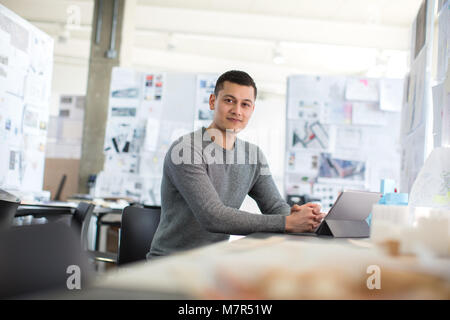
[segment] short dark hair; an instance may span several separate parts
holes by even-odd
[[[257,90],[256,85],[254,81],[250,75],[243,71],[233,70],[224,73],[217,79],[214,91],[215,96],[218,96],[218,92],[223,89],[223,85],[225,81],[230,81],[228,82],[234,83],[245,86],[250,86],[254,88],[254,94],[255,100],[257,95]]]

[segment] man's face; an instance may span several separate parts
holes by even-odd
[[[245,128],[254,110],[255,106],[254,88],[251,86],[245,86],[227,81],[223,82],[223,88],[218,92],[218,96],[211,94],[209,102],[211,110],[215,110],[214,115],[214,123],[217,128],[221,130],[231,130],[236,133]]]

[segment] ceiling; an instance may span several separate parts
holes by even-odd
[[[131,0],[136,2],[133,32],[127,35],[132,38],[132,51],[131,64],[138,69],[196,72],[213,72],[220,73],[229,69],[240,69],[248,71],[266,94],[284,95],[287,76],[293,74],[337,74],[400,77],[406,72],[410,43],[410,28],[422,0],[215,0]],[[91,27],[94,5],[94,0],[0,0],[1,3],[55,38],[55,63],[88,66]],[[72,10],[80,10],[80,26],[74,29],[65,27]]]

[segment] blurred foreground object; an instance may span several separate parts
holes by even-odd
[[[15,214],[20,203],[20,200],[15,196],[1,189],[0,190],[0,230],[9,228],[12,224]]]
[[[418,175],[411,189],[409,203],[412,207],[422,207],[443,208],[450,209],[450,148],[446,147],[440,147],[433,150],[425,162]]]
[[[247,257],[239,259],[231,256],[220,258],[211,274],[210,287],[202,292],[199,296],[204,299],[445,299],[450,299],[450,275],[444,266],[448,267],[448,262],[444,265],[434,259],[429,265],[415,257],[392,257],[374,247],[366,248],[362,240],[353,240],[354,247],[337,244],[313,245],[294,241],[289,241],[273,244],[271,252],[272,260],[267,260],[268,252],[262,249],[246,253]],[[264,264],[264,269],[257,266]]]
[[[450,147],[440,147],[433,150],[420,171],[412,187],[409,199],[409,207],[395,205],[383,206],[374,204],[371,230],[371,238],[373,242],[385,247],[392,255],[404,255],[435,256],[443,258],[450,257]]]
[[[37,295],[55,290],[60,292],[67,291],[72,288],[71,284],[78,282],[83,289],[87,284],[91,275],[91,271],[86,259],[81,250],[80,240],[73,229],[61,223],[47,223],[49,224],[14,227],[0,234],[0,298],[24,298]],[[75,269],[79,270],[79,282],[70,278]]]

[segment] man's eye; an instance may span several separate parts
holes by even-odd
[[[234,102],[231,100],[233,99],[225,99],[225,102],[230,103]]]
[[[246,107],[250,107],[250,104],[244,103],[243,106]]]

